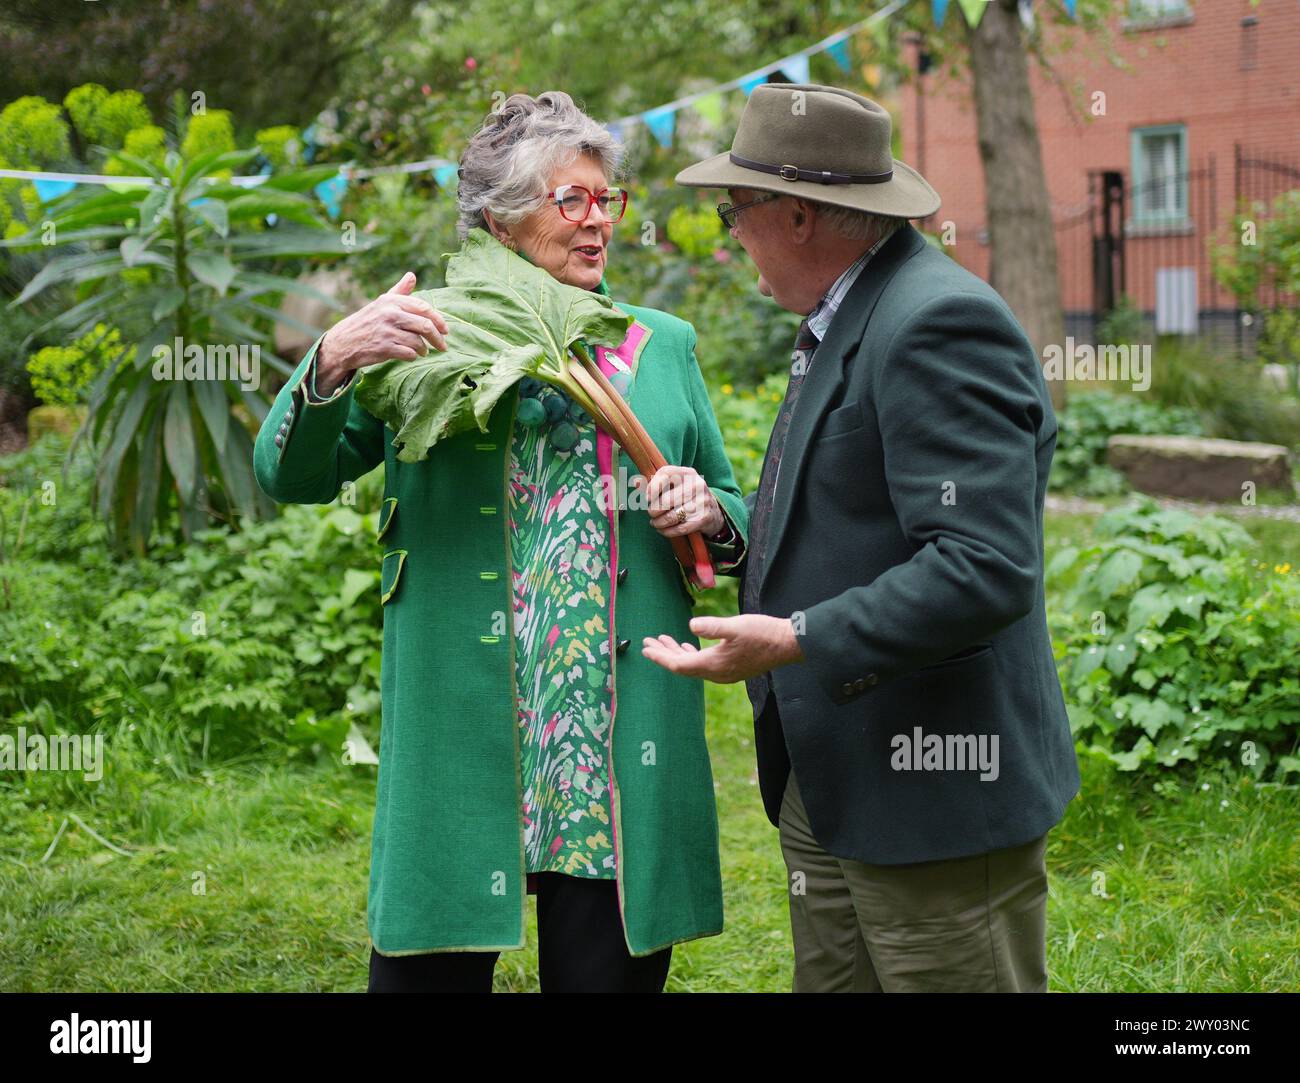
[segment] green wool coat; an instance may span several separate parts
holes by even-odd
[[[314,345],[275,400],[255,443],[254,470],[262,490],[281,503],[327,503],[349,481],[385,463],[385,492],[378,532],[383,606],[382,725],[368,901],[368,929],[374,949],[387,956],[459,950],[510,950],[524,947],[526,886],[516,694],[507,483],[518,390],[512,389],[491,413],[487,434],[475,431],[444,440],[419,464],[397,462],[390,429],[353,401],[354,382],[325,403],[309,403],[303,383],[313,375]],[[610,513],[613,528],[611,661],[615,686],[610,763],[618,896],[629,952],[637,956],[722,931],[723,917],[716,808],[705,734],[703,684],[673,675],[640,655],[642,637],[664,633],[698,645],[688,626],[693,600],[668,541],[655,531],[635,497],[622,499],[634,506]],[[692,325],[657,310],[619,304],[635,320],[618,354],[634,372],[627,400],[669,463],[692,466],[704,477],[742,539],[749,519],[727,457],[695,355]],[[615,460],[631,479],[637,470],[625,454]],[[603,471],[611,463],[608,437],[601,436]]]

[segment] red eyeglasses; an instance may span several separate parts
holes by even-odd
[[[625,213],[629,194],[625,189],[617,187],[603,189],[595,194],[582,185],[568,184],[560,186],[548,193],[547,199],[552,199],[566,220],[579,224],[586,220],[593,205],[598,206],[602,214],[606,216],[614,223],[620,222]]]

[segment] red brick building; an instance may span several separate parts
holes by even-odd
[[[1075,27],[1049,26],[1045,36],[1057,78],[1052,80],[1031,60],[1031,82],[1056,230],[1058,266],[1068,330],[1078,336],[1093,333],[1095,315],[1125,294],[1153,320],[1159,332],[1195,333],[1238,326],[1234,299],[1214,282],[1206,247],[1212,235],[1225,242],[1238,199],[1267,200],[1300,185],[1300,2],[1285,0],[1134,0],[1113,27],[1114,65],[1103,42]],[[948,221],[955,226],[954,256],[966,267],[987,278],[990,264],[973,98],[969,86],[932,70],[903,87],[897,105],[905,159],[924,174],[944,199],[940,211],[921,225],[932,232]],[[922,43],[912,43],[912,62],[922,68]]]

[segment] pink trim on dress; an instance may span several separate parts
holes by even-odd
[[[610,571],[609,626],[608,643],[612,670],[616,653],[616,640],[614,620],[614,599],[617,581],[618,553],[615,499],[607,499],[607,514],[610,530]],[[597,429],[598,467],[603,478],[609,478],[602,488],[604,496],[613,497],[617,492],[617,478],[614,474],[613,439],[602,430]],[[614,759],[612,743],[612,729],[617,710],[617,690],[615,680],[611,689],[611,718],[607,741],[611,783],[610,822],[611,839],[616,855],[618,842],[613,802]],[[633,322],[623,343],[613,352],[630,368],[645,331],[640,325]],[[619,371],[608,359],[609,349],[597,345],[594,352],[598,368],[607,376]]]

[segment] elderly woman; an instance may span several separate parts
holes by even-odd
[[[382,732],[368,899],[371,991],[489,990],[498,952],[525,946],[525,894],[536,894],[542,991],[661,991],[675,943],[720,933],[723,922],[717,825],[701,683],[680,680],[627,647],[662,632],[689,643],[692,599],[669,538],[704,533],[720,572],[732,572],[742,556],[748,520],[696,360],[694,328],[661,311],[618,303],[634,319],[621,346],[595,354],[670,464],[628,495],[635,468],[585,412],[548,387],[524,380],[497,404],[486,435],[473,432],[442,441],[419,464],[397,462],[389,429],[353,401],[355,371],[386,360],[416,358],[454,337],[443,317],[411,294],[411,275],[321,336],[280,393],[257,439],[254,468],[261,488],[279,502],[328,503],[345,482],[385,463],[385,497],[379,519],[383,613]],[[619,145],[562,92],[510,97],[471,140],[460,162],[459,231],[482,228],[562,283],[602,293],[613,224],[625,213],[627,193],[616,185]]]

